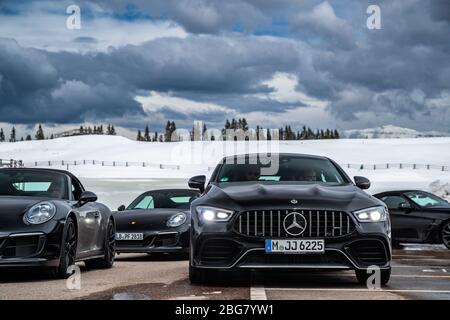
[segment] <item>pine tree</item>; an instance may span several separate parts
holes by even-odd
[[[145,128],[143,139],[143,141],[145,141],[150,142],[151,140],[149,129],[148,124]]]
[[[42,127],[41,124],[39,124],[38,129],[35,135],[35,139],[38,140],[44,140],[45,138],[44,132]]]
[[[24,138],[22,136],[20,140],[22,143],[24,140]]]
[[[5,142],[5,135],[2,127],[0,130],[0,142]]]
[[[31,135],[29,134],[28,133],[25,140],[27,141],[31,141],[32,139]]]
[[[111,135],[116,135],[116,131],[114,125],[111,125]]]
[[[81,124],[79,131],[82,136],[84,133],[84,128]]]
[[[54,139],[54,134],[52,133],[50,137],[50,139]]]
[[[12,142],[16,142],[16,131],[15,127],[12,127],[11,133],[10,136],[10,140],[8,141]]]
[[[334,139],[340,139],[340,136],[338,131],[336,130],[334,130]]]
[[[143,138],[140,130],[138,130],[138,132],[136,140],[139,141],[143,141]]]

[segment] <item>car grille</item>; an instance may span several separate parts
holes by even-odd
[[[351,244],[349,250],[354,259],[358,262],[364,265],[383,265],[387,263],[387,259],[386,250],[384,245],[381,241],[375,240],[359,240]]]
[[[331,267],[334,266],[338,268],[351,266],[350,262],[339,252],[327,252],[327,254],[295,255],[297,254],[267,254],[263,251],[256,251],[248,253],[239,265],[243,267],[247,266],[262,265],[267,267],[281,265],[286,267],[293,266],[327,266]]]
[[[233,241],[227,240],[213,239],[215,240],[206,240],[202,248],[201,253],[201,260],[202,264],[214,266],[215,265],[227,265],[231,264],[234,259],[239,252],[240,248],[238,244]]]
[[[303,215],[306,221],[306,230],[295,238],[313,238],[317,237],[326,238],[335,238],[345,236],[351,234],[355,229],[354,222],[346,212],[340,211],[312,210],[290,210],[258,210],[241,212],[236,219],[234,225],[234,230],[240,234],[251,237],[271,237],[288,238],[293,236],[287,233],[283,225],[283,221],[288,214],[293,212],[297,212]]]

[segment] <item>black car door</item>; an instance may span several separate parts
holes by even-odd
[[[387,205],[389,210],[392,226],[392,236],[395,241],[414,242],[422,242],[426,237],[430,225],[434,220],[421,209],[410,201],[406,197],[398,195],[393,196],[386,196],[381,198]]]

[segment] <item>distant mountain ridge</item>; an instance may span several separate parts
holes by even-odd
[[[408,138],[431,137],[449,137],[450,133],[440,132],[434,131],[422,132],[412,129],[406,128],[390,125],[385,125],[377,128],[357,129],[348,130],[344,131],[344,137],[351,139],[372,139],[383,138],[387,139],[392,138]]]

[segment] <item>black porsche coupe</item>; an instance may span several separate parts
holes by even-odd
[[[127,252],[136,253],[187,253],[189,249],[190,204],[199,194],[196,190],[182,189],[166,189],[146,192],[137,197],[128,207],[123,206],[119,207],[119,211],[114,213],[117,226],[116,243],[117,241],[117,253],[123,253]]]
[[[391,218],[393,239],[394,243],[404,242],[409,243],[424,243],[443,244],[450,250],[450,203],[443,199],[435,195],[428,192],[417,190],[402,190],[400,191],[390,191],[377,194],[374,196],[385,202],[388,207]]]
[[[70,276],[67,268],[79,261],[85,261],[87,268],[111,268],[114,262],[115,248],[115,223],[110,210],[104,205],[97,202],[97,197],[94,193],[86,191],[78,179],[72,174],[66,171],[50,169],[37,169],[21,168],[19,169],[0,169],[0,267],[45,267],[50,269],[55,276],[64,278]]]

